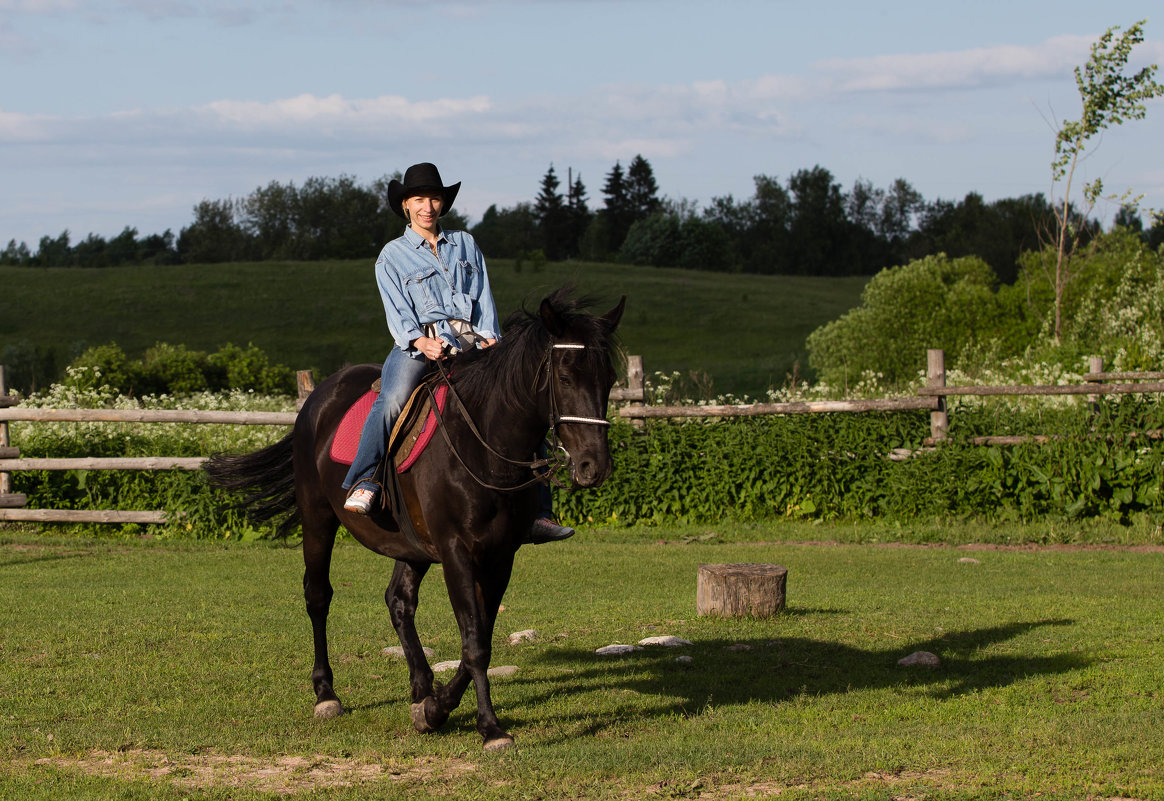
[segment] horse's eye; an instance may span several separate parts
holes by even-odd
[[[559,384],[565,386],[569,386],[572,384],[572,380],[570,374],[563,371],[558,372],[558,380]]]

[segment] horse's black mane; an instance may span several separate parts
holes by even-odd
[[[453,360],[453,382],[460,397],[470,407],[478,405],[488,397],[499,397],[508,407],[515,408],[535,391],[541,379],[534,372],[542,366],[554,334],[545,327],[540,310],[530,311],[524,307],[511,314],[503,324],[503,336],[496,345],[488,349],[468,351]],[[585,358],[595,359],[594,369],[610,370],[615,338],[602,319],[590,313],[595,301],[587,296],[575,297],[573,287],[565,286],[555,291],[546,299],[554,311],[554,316],[561,322],[562,331],[555,339],[589,345]]]

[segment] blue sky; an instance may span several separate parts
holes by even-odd
[[[493,203],[506,206],[534,198],[547,167],[583,176],[592,209],[602,206],[601,187],[611,167],[641,154],[651,161],[662,195],[706,205],[715,196],[751,197],[756,174],[785,178],[800,169],[823,165],[847,191],[858,178],[882,187],[904,177],[928,199],[959,200],[972,190],[992,199],[1049,191],[1054,121],[1079,116],[1072,69],[1086,60],[1090,43],[1106,28],[1150,18],[1134,64],[1164,63],[1164,13],[1151,20],[1150,2],[994,2],[785,2],[781,0],[551,0],[452,2],[433,0],[0,0],[0,245],[70,231],[74,242],[92,231],[110,237],[129,224],[144,235],[187,225],[199,200],[244,196],[263,184],[349,174],[364,184],[419,161],[435,161],[447,182],[463,181],[457,207],[475,220]],[[1110,131],[1083,167],[1086,181],[1099,176],[1113,192],[1132,188],[1156,208],[1164,207],[1164,102],[1154,101],[1146,119]]]

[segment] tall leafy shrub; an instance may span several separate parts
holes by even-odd
[[[807,340],[810,363],[824,383],[843,389],[855,383],[866,373],[880,374],[885,384],[907,383],[924,370],[926,348],[944,348],[948,364],[956,364],[962,352],[977,340],[1006,334],[1022,321],[996,292],[996,279],[989,265],[976,257],[950,258],[940,254],[881,271],[864,288],[861,305],[813,332]]]
[[[1061,344],[1053,348],[1054,294],[1047,277],[1047,267],[1058,255],[1053,247],[1023,254],[1021,277],[1011,291],[1022,295],[1030,305],[1031,316],[1041,322],[1047,358],[1063,361],[1065,357],[1081,354],[1102,356],[1109,367],[1118,370],[1159,370],[1164,362],[1164,253],[1152,249],[1134,232],[1120,227],[1092,241],[1073,255],[1074,280],[1072,292],[1062,299]]]

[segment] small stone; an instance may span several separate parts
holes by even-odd
[[[538,633],[534,629],[529,629],[510,634],[508,638],[508,642],[510,645],[514,645],[535,640],[538,638]]]
[[[753,650],[753,646],[749,644],[738,643],[726,647],[725,650],[732,652],[736,652],[749,651]]]
[[[692,656],[688,655],[683,655],[676,657],[674,661],[681,664],[689,664],[694,661]]]
[[[616,643],[596,649],[595,653],[599,655],[619,655],[628,653],[639,650],[643,650],[639,646]]]
[[[941,663],[939,657],[931,652],[923,651],[917,651],[897,661],[898,666],[909,667],[917,666],[930,667],[938,667]]]
[[[980,560],[970,557],[961,557],[958,561],[963,564],[979,564]]]
[[[404,650],[402,646],[390,646],[381,650],[381,655],[391,658],[404,658]],[[431,660],[435,655],[435,651],[429,647],[423,647],[422,650],[426,658]]]
[[[509,665],[499,666],[488,668],[487,675],[492,678],[512,676],[517,673],[519,669],[517,666]]]
[[[691,646],[691,642],[673,635],[662,635],[649,637],[639,641],[639,646],[659,646],[668,647]]]
[[[449,660],[440,662],[431,666],[434,673],[439,672],[444,672],[458,669],[460,666],[460,660]]]

